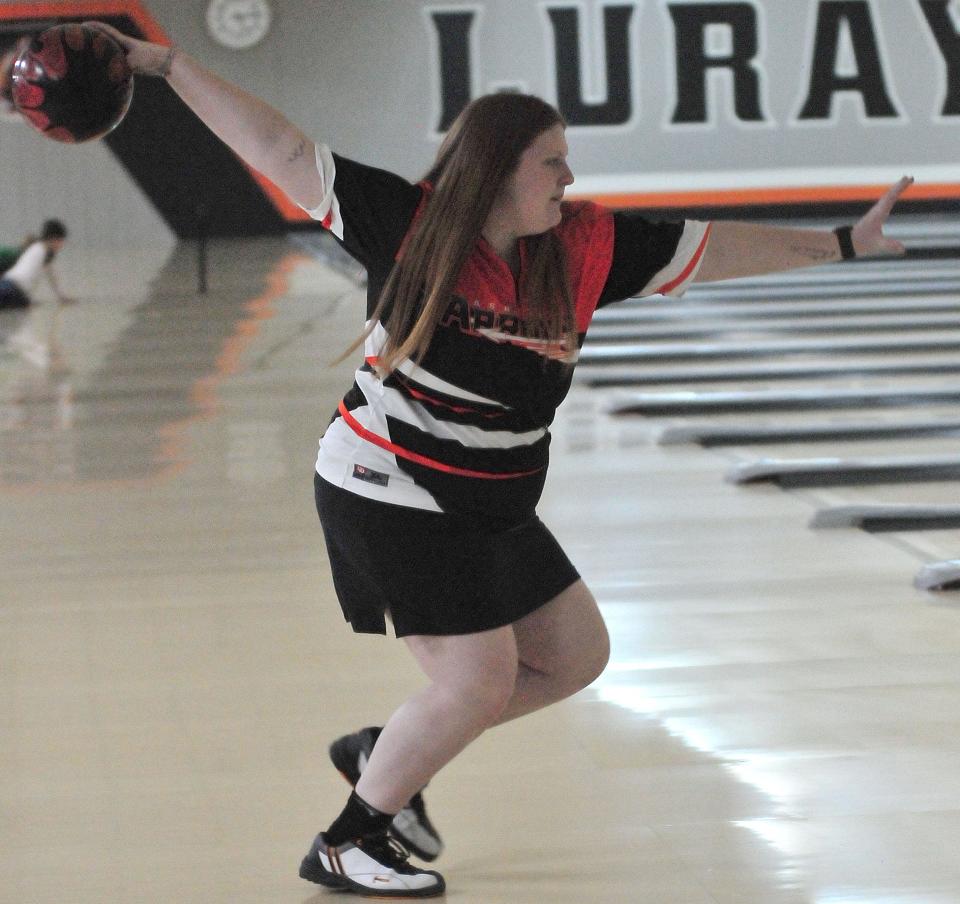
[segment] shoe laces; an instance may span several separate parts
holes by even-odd
[[[415,873],[420,872],[408,864],[410,853],[405,846],[391,836],[384,834],[377,834],[357,839],[356,844],[376,861],[401,873]]]

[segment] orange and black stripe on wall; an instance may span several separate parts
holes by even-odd
[[[102,140],[179,238],[196,236],[201,223],[209,236],[228,236],[277,234],[312,222],[266,178],[246,167],[188,110],[163,80],[138,78],[131,107],[122,124]],[[0,57],[25,35],[33,35],[54,24],[95,19],[106,22],[129,35],[161,43],[170,43],[169,37],[139,0],[62,0],[58,2],[29,2],[0,4]]]

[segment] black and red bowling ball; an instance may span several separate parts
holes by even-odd
[[[42,134],[57,141],[75,143],[100,138],[118,125],[129,108],[133,93],[133,76],[122,48],[112,37],[98,30],[79,24],[53,26],[37,35],[14,61],[11,77],[12,98],[16,109]]]

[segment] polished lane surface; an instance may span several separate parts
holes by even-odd
[[[59,310],[48,304],[0,324],[0,790],[0,901],[11,904],[131,902],[321,902],[340,898],[299,881],[296,868],[309,841],[343,803],[346,787],[325,760],[325,745],[340,732],[377,722],[421,682],[400,643],[349,633],[333,599],[310,487],[316,440],[348,380],[350,365],[327,366],[361,327],[362,296],[353,283],[280,240],[214,245],[209,295],[196,297],[189,247],[118,273],[114,260],[84,262],[81,305]],[[541,511],[595,590],[611,628],[614,656],[604,677],[573,700],[487,734],[431,784],[427,799],[449,846],[440,863],[453,899],[469,904],[554,904],[941,904],[960,901],[960,788],[955,767],[960,745],[960,612],[950,599],[910,589],[920,558],[915,549],[858,532],[808,530],[809,502],[771,487],[736,487],[723,482],[730,457],[696,447],[658,448],[653,423],[624,423],[605,414],[595,392],[578,385],[557,422],[553,470]]]

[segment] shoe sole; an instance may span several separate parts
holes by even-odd
[[[391,891],[371,889],[346,877],[334,874],[323,868],[316,850],[312,849],[303,859],[299,872],[300,878],[327,888],[354,892],[361,896],[387,899],[439,897],[445,893],[445,883],[441,877],[437,887],[420,891]]]
[[[359,754],[364,750],[353,740],[355,735],[349,735],[340,738],[329,746],[329,756],[334,766],[351,786],[355,786],[360,777],[360,773],[356,765]]]
[[[320,863],[316,851],[312,850],[303,858],[298,875],[303,879],[328,888],[342,889],[347,887],[340,877],[333,874],[324,869]]]
[[[398,840],[413,854],[424,861],[431,862],[437,860],[442,850],[438,852],[433,853],[426,851],[414,842],[411,838],[400,831],[392,824],[388,829],[389,833]]]

